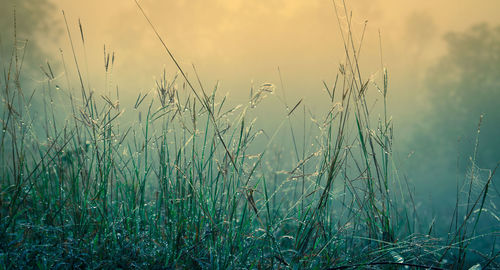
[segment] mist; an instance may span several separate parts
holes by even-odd
[[[331,110],[333,98],[328,97],[344,68],[351,64],[346,56],[355,47],[360,78],[367,79],[367,104],[372,122],[395,126],[391,144],[396,178],[405,183],[390,192],[414,191],[414,205],[420,212],[419,221],[423,227],[436,223],[436,230],[447,231],[450,218],[457,214],[450,211],[467,192],[465,185],[470,184],[469,194],[480,195],[477,189],[493,178],[490,195],[483,202],[492,214],[486,218],[485,226],[495,227],[498,221],[496,206],[499,202],[498,176],[491,176],[500,159],[500,81],[498,77],[500,70],[500,2],[494,0],[421,2],[389,0],[332,1],[316,0],[302,1],[184,0],[170,1],[144,0],[138,2],[188,78],[209,93],[216,89],[216,95],[232,106],[240,104],[248,107],[247,117],[263,135],[255,139],[255,148],[249,148],[250,157],[271,146],[275,152],[273,158],[281,160],[279,165],[267,165],[269,170],[284,171],[287,165],[300,163],[319,142],[319,116]],[[136,108],[144,95],[157,96],[159,84],[165,79],[186,97],[191,94],[179,71],[139,8],[135,1],[77,1],[49,0],[30,6],[28,1],[5,0],[0,11],[0,46],[4,70],[8,65],[7,59],[18,52],[26,66],[22,81],[33,91],[49,93],[52,86],[63,98],[50,98],[51,105],[60,103],[63,111],[56,113],[61,124],[70,121],[71,105],[62,100],[85,88],[104,99],[119,96],[120,117],[124,129],[139,125],[149,111]],[[49,101],[34,97],[31,108],[42,121],[42,109]],[[265,94],[257,109],[253,110],[256,92]],[[348,34],[353,34],[352,48],[344,47]],[[382,90],[386,82],[388,86],[387,99]],[[380,126],[372,125],[370,131],[380,131]],[[354,124],[349,133],[357,134]],[[277,143],[269,144],[270,138],[276,138]]]
[[[233,1],[141,1],[142,6],[184,69],[189,73],[194,73],[192,65],[194,65],[205,87],[211,90],[217,83],[219,94],[228,94],[234,104],[247,103],[250,89],[264,83],[272,83],[285,89],[285,101],[281,92],[276,95],[290,107],[302,98],[311,111],[326,107],[323,81],[332,84],[343,60],[344,48],[334,5],[328,1]],[[424,2],[403,1],[346,1],[347,8],[352,11],[352,26],[358,39],[363,35],[359,58],[364,76],[380,81],[382,67],[387,68],[390,82],[388,107],[396,127],[396,143],[402,163],[420,162],[408,159],[420,149],[414,142],[418,127],[425,125],[426,112],[431,110],[429,88],[426,81],[431,67],[437,64],[447,51],[444,35],[451,32],[463,32],[480,22],[498,26],[500,19],[494,13],[500,6],[497,1],[463,2],[458,4],[454,1]],[[118,85],[124,101],[134,102],[138,94],[150,91],[164,71],[172,77],[178,72],[133,1],[108,2],[94,1],[53,1],[54,7],[47,16],[56,21],[59,28],[64,29],[63,9],[67,17],[69,27],[75,37],[79,35],[78,20],[81,20],[86,42],[85,50],[76,42],[77,55],[86,53],[89,80],[95,88],[103,88],[103,47],[114,54],[116,60],[109,85]],[[43,41],[47,48],[62,48],[68,58],[71,52],[64,30],[59,38]],[[470,134],[448,134],[453,142],[461,136],[473,136],[475,129],[469,129]],[[277,114],[282,108],[269,108],[264,115]],[[43,39],[43,31],[34,35]],[[55,56],[59,52],[44,49]],[[75,72],[74,68],[69,68],[69,72]],[[339,9],[345,7],[339,2]]]

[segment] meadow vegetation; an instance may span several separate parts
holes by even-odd
[[[0,268],[56,268],[136,268],[169,269],[173,268],[216,269],[236,268],[349,269],[415,268],[428,269],[499,268],[497,243],[498,224],[481,231],[480,217],[492,215],[486,211],[494,171],[490,172],[479,187],[474,180],[480,172],[473,165],[465,180],[457,183],[457,201],[447,233],[435,232],[433,223],[421,225],[411,185],[406,181],[393,158],[394,129],[385,99],[390,94],[388,71],[381,66],[379,81],[361,76],[359,56],[363,33],[356,39],[352,33],[348,10],[337,10],[345,52],[345,57],[332,84],[325,83],[324,96],[331,104],[322,116],[306,116],[301,100],[284,105],[283,114],[274,117],[277,121],[275,130],[261,130],[252,115],[262,100],[282,89],[279,84],[268,83],[252,88],[248,103],[231,107],[224,96],[217,95],[218,86],[208,89],[200,80],[193,65],[193,74],[188,74],[178,65],[174,56],[158,34],[163,47],[180,71],[174,76],[161,75],[154,90],[139,95],[133,105],[125,108],[120,102],[120,90],[106,84],[99,90],[92,90],[81,71],[82,62],[74,52],[59,65],[65,75],[59,78],[50,64],[43,65],[42,70],[46,77],[43,87],[37,90],[23,88],[23,56],[14,46],[8,61],[2,63],[1,93],[0,174]],[[295,121],[309,121],[315,127],[311,141],[299,137]],[[104,77],[111,76],[115,57],[112,53],[104,51]],[[67,27],[68,42],[85,42],[83,31],[74,35]],[[374,117],[369,95],[381,101],[375,104],[382,113]],[[70,64],[78,70],[77,78],[70,78],[66,69]],[[292,143],[282,144],[286,136]],[[32,106],[36,99],[42,105]]]

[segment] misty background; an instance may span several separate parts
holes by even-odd
[[[418,200],[431,202],[433,215],[453,205],[457,184],[468,174],[477,144],[477,154],[474,165],[482,171],[476,181],[484,181],[500,159],[500,21],[497,15],[500,5],[499,1],[375,1],[347,1],[347,8],[351,10],[354,33],[358,39],[364,38],[359,58],[364,78],[372,78],[373,83],[380,84],[382,67],[387,68],[389,76],[389,112],[393,117],[395,132],[394,148],[400,174],[414,186]],[[270,96],[266,107],[255,115],[263,120],[263,128],[272,129],[274,120],[284,118],[286,105],[292,106],[302,98],[308,116],[327,111],[323,81],[332,86],[344,54],[339,25],[332,2],[320,0],[296,1],[272,0],[262,1],[222,0],[209,1],[195,0],[162,1],[145,0],[140,3],[185,70],[192,74],[194,64],[204,85],[210,90],[219,83],[219,95],[228,94],[234,104],[248,102],[250,88],[269,82],[277,86],[275,95]],[[143,94],[153,90],[164,69],[168,77],[174,77],[177,71],[133,1],[119,1],[1,0],[0,19],[0,44],[2,67],[4,71],[14,46],[24,60],[22,77],[25,89],[43,91],[49,62],[56,76],[61,79],[61,92],[78,88],[77,77],[62,10],[65,14],[74,41],[80,38],[79,19],[84,33],[85,46],[80,42],[74,42],[76,56],[85,60],[82,69],[85,79],[96,92],[109,93],[118,87],[123,108],[132,107],[139,93]],[[106,54],[115,55],[111,72],[105,69]],[[492,195],[498,200],[498,184],[496,179]],[[380,103],[377,97],[376,88],[372,86],[374,104]],[[478,145],[476,139],[481,114],[481,130]],[[16,18],[16,36],[14,42],[14,9]],[[33,99],[35,110],[42,102]],[[296,129],[302,129],[298,119]],[[497,207],[493,199],[490,207]]]

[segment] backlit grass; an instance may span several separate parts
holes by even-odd
[[[491,183],[492,174],[478,187],[474,180],[477,173],[474,166],[461,187],[469,196],[457,195],[457,207],[452,210],[448,234],[435,233],[433,223],[420,226],[411,188],[398,171],[392,148],[394,129],[386,104],[389,78],[386,69],[381,70],[380,83],[362,76],[358,56],[361,45],[351,32],[350,21],[345,20],[347,27],[341,31],[345,49],[345,56],[333,84],[325,83],[324,96],[331,104],[321,117],[308,114],[301,99],[291,104],[277,103],[283,110],[282,114],[272,116],[276,123],[274,130],[262,130],[253,115],[264,98],[283,90],[280,84],[267,83],[252,88],[248,103],[234,107],[217,92],[218,86],[207,88],[199,79],[194,68],[190,77],[179,65],[165,43],[157,36],[179,71],[178,75],[170,78],[164,73],[151,92],[139,94],[134,104],[127,107],[120,103],[120,90],[105,85],[101,90],[91,90],[80,71],[81,64],[74,51],[62,66],[73,65],[79,70],[77,78],[56,78],[50,64],[42,66],[46,81],[41,89],[34,91],[23,88],[21,56],[15,48],[7,63],[3,63],[1,112],[0,173],[0,268],[207,268],[211,269],[244,268],[340,269],[408,267],[430,269],[481,267],[499,268],[495,246],[498,224],[488,233],[479,233],[480,220]],[[112,73],[114,55],[105,51],[104,69],[106,78]],[[369,94],[384,102],[375,103],[381,116],[373,117]],[[312,127],[309,138],[302,137],[306,123]],[[73,39],[68,26],[67,35],[71,44],[85,41]],[[487,240],[486,248],[475,244]]]

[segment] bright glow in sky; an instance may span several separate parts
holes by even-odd
[[[246,97],[251,81],[280,83],[277,68],[281,69],[287,91],[294,95],[314,101],[314,97],[321,93],[322,80],[333,81],[343,54],[342,43],[333,3],[326,0],[257,0],[253,1],[233,0],[173,0],[169,1],[143,0],[140,3],[183,66],[187,71],[192,72],[191,63],[195,64],[204,82],[210,86],[221,80],[222,92],[230,92],[236,99]],[[363,69],[367,76],[380,70],[379,28],[382,35],[384,64],[388,67],[391,78],[392,99],[400,99],[403,104],[414,99],[415,89],[419,85],[427,67],[444,52],[443,34],[450,31],[462,31],[479,22],[499,23],[500,2],[496,0],[462,1],[359,0],[346,2],[348,9],[352,9],[355,34],[360,37],[365,20],[368,21],[361,57]],[[98,0],[76,1],[54,0],[56,8],[54,16],[63,20],[60,10],[65,10],[72,32],[78,33],[78,17],[82,20],[87,39],[87,52],[90,68],[94,71],[102,71],[102,49],[104,44],[116,52],[117,60],[113,73],[115,81],[125,91],[134,93],[154,86],[154,76],[159,76],[165,66],[169,74],[175,74],[174,67],[139,11],[133,0],[102,1]],[[63,37],[58,44],[48,48],[64,48],[68,53],[67,38]],[[91,72],[96,77],[104,77],[97,72]]]

